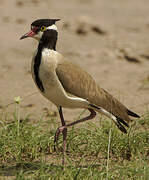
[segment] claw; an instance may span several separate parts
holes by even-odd
[[[60,133],[63,133],[64,129],[66,129],[66,127],[64,126],[60,126],[62,127],[57,128],[54,138],[54,151],[56,151],[55,143],[57,146],[57,142],[59,138]]]

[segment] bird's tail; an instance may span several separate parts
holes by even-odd
[[[139,118],[141,117],[137,114],[128,109],[127,108],[127,113],[128,115],[134,117]]]
[[[126,134],[127,132],[126,127],[125,129],[125,125],[127,127],[129,127],[128,123],[122,119],[118,117],[115,115],[114,115],[111,113],[100,107],[98,107],[92,104],[89,105],[96,111],[104,115],[113,120],[113,121],[120,130],[121,131]],[[137,117],[139,116],[134,113]],[[129,112],[131,112],[130,110]]]

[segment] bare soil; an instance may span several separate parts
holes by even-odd
[[[30,71],[30,66],[32,55],[37,46],[37,42],[32,39],[28,39],[20,41],[19,38],[30,29],[30,24],[35,20],[39,18],[58,18],[62,19],[57,24],[59,31],[59,37],[57,45],[57,50],[62,53],[65,57],[88,71],[102,87],[108,91],[133,111],[142,115],[146,113],[149,107],[149,0],[127,0],[123,1],[119,0],[63,0],[59,1],[51,0],[45,0],[41,1],[37,0],[0,0],[0,57],[0,106],[1,110],[8,104],[14,101],[14,97],[20,96],[23,99],[21,105],[21,116],[29,114],[33,117],[39,117],[48,109],[49,113],[53,115],[53,111],[57,109],[39,93],[33,82]],[[65,110],[66,119],[71,120],[78,115],[79,110]],[[10,111],[14,111],[14,106],[10,106]]]

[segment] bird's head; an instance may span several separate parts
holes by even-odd
[[[55,24],[55,22],[61,20],[59,19],[39,19],[35,21],[31,24],[31,30],[27,33],[23,35],[20,39],[25,39],[23,38],[31,37],[39,41],[40,41],[40,40],[45,32],[48,30],[53,30],[57,32],[57,28]]]

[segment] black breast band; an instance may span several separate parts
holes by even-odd
[[[44,88],[41,80],[39,76],[39,68],[41,63],[42,53],[42,49],[39,45],[37,53],[35,57],[34,64],[34,69],[35,81],[39,89],[43,92],[44,92]]]

